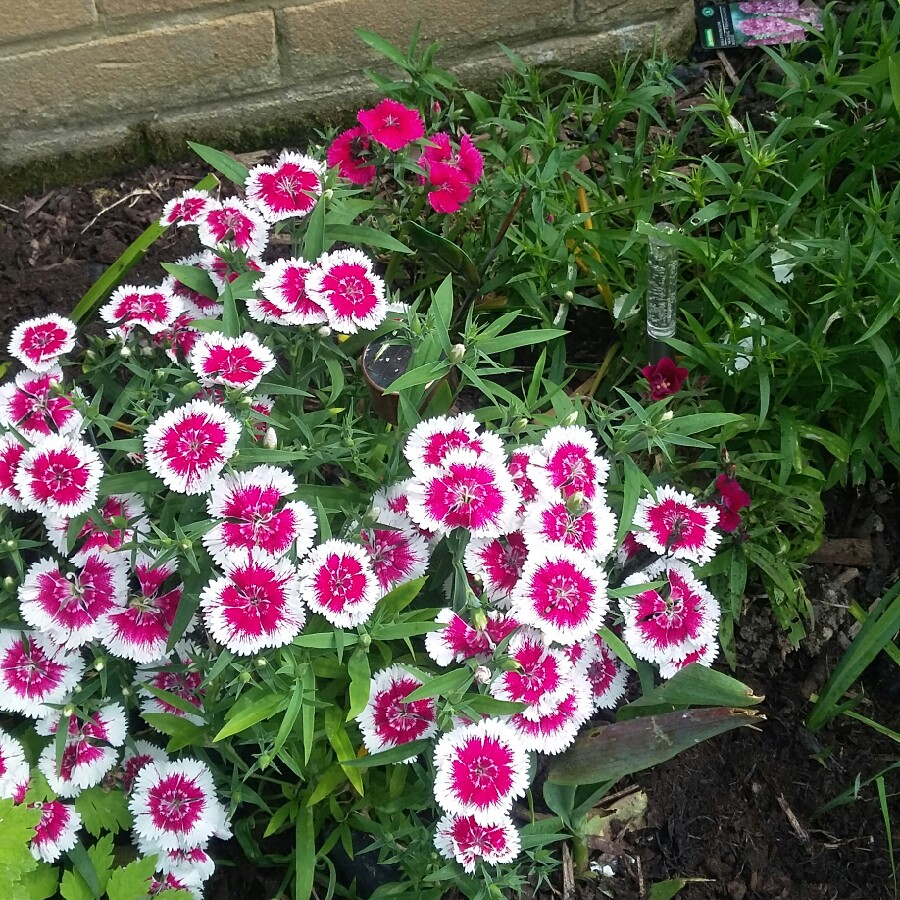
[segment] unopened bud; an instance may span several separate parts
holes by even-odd
[[[573,302],[575,295],[571,290],[567,290],[563,295],[563,299],[567,302]]]
[[[85,352],[85,359],[90,360],[88,361],[93,361],[97,359],[97,354],[94,350],[90,349]]]
[[[519,435],[528,427],[528,419],[521,417],[512,422],[511,431],[513,435]]]
[[[364,633],[359,636],[359,642],[360,646],[364,649],[368,649],[371,645],[372,640],[371,635],[367,633]]]
[[[473,626],[479,631],[484,631],[487,627],[488,621],[487,616],[484,611],[479,609],[473,613]]]
[[[259,758],[260,768],[264,769],[268,767],[271,763],[271,756],[267,753],[263,753]]]
[[[105,663],[103,659],[97,659],[94,664],[95,671],[100,672],[105,668]]]
[[[674,411],[668,410],[663,413],[662,418],[661,416],[662,421],[667,421],[671,420],[674,416]]]
[[[464,359],[466,352],[466,345],[459,343],[454,345],[450,348],[449,355],[449,359],[452,364],[457,365]]]
[[[254,662],[257,668],[264,668],[268,665],[267,660],[263,657],[257,657]]]
[[[317,335],[323,338],[329,337],[332,333],[331,327],[324,325],[317,329]]]
[[[249,408],[253,402],[253,398],[249,395],[245,394],[240,397],[239,403],[241,407]]]
[[[584,507],[585,495],[580,491],[576,491],[567,498],[566,503],[566,508],[569,513],[576,514],[580,513]]]
[[[6,549],[11,551],[16,549],[18,545],[16,540],[12,539],[5,540],[5,545]]]
[[[74,715],[75,711],[75,707],[70,705],[63,708],[62,714],[63,716],[70,717]]]
[[[332,199],[334,194],[333,189],[328,188],[322,194],[322,198],[327,201]]]
[[[127,686],[123,686],[121,690],[122,697],[130,697],[132,694],[132,690]]]
[[[252,677],[251,673],[246,671],[240,672],[240,680],[244,683],[248,683],[251,681]]]
[[[478,665],[475,670],[475,681],[480,684],[487,684],[491,681],[492,675],[491,669],[484,665]]]
[[[266,430],[262,441],[264,448],[272,450],[277,448],[277,436],[274,428],[270,426]]]
[[[15,587],[15,580],[10,576],[6,576],[3,580],[2,585],[5,590],[10,591]]]
[[[193,545],[191,540],[183,540],[179,545],[182,549],[186,551],[191,549]]]
[[[121,357],[128,359],[132,354],[130,348],[126,346],[122,346],[119,351]]]
[[[150,357],[154,355],[154,349],[150,346],[142,346],[141,351],[141,355],[145,357]]]

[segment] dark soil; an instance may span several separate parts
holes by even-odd
[[[875,562],[866,569],[824,564],[810,568],[807,591],[818,615],[807,648],[795,651],[784,643],[763,599],[753,605],[739,627],[738,654],[744,667],[735,674],[767,697],[762,707],[767,719],[758,730],[741,729],[718,738],[634,779],[650,798],[645,828],[626,834],[615,858],[593,855],[597,866],[612,865],[615,875],[578,884],[574,897],[644,898],[651,884],[676,876],[707,880],[689,883],[678,896],[689,900],[876,900],[893,896],[884,822],[872,785],[862,788],[859,799],[816,818],[815,809],[853,785],[859,775],[864,781],[897,760],[897,745],[861,723],[842,717],[816,737],[803,727],[811,693],[821,688],[847,644],[849,628],[846,606],[852,597],[866,607],[896,576],[896,560],[900,559],[900,492],[895,481],[859,495],[834,495],[830,536],[873,540]],[[205,174],[201,166],[185,165],[169,170],[150,168],[131,178],[96,182],[0,206],[0,357],[3,361],[10,329],[20,320],[52,311],[69,312],[99,274],[159,215],[163,202],[199,180]],[[866,677],[860,711],[895,729],[900,725],[900,701],[896,668],[879,662]],[[215,900],[275,895],[281,877],[243,861],[232,869],[222,868],[208,891]],[[128,278],[135,283],[157,283],[163,275],[158,265],[195,251],[191,236],[171,229],[157,242]],[[900,806],[893,797],[894,832],[900,830]],[[223,851],[238,852],[233,841]]]

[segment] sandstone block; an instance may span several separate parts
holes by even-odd
[[[14,126],[80,121],[136,111],[149,116],[159,110],[210,99],[219,100],[274,86],[280,82],[273,15],[270,9],[206,22],[147,31],[13,56],[0,60],[0,119]]]
[[[84,0],[14,0],[0,15],[0,44],[34,36],[59,32],[91,24],[93,20],[90,5]]]
[[[533,34],[548,38],[566,32],[574,23],[574,2],[570,0],[459,0],[450,4],[444,0],[324,0],[284,9],[281,14],[281,33],[289,50],[289,56],[296,79],[356,70],[377,56],[355,35],[355,29],[362,27],[376,32],[401,49],[406,49],[417,23],[421,23],[421,42],[426,44],[439,39],[444,48],[471,48],[498,40],[507,42],[521,35]]]
[[[221,5],[226,4],[233,9],[241,4],[232,0],[96,0],[98,11],[102,18],[117,19],[152,14],[166,14],[192,10],[217,4]]]

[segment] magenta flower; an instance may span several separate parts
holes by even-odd
[[[0,435],[0,503],[17,512],[23,512],[25,508],[22,496],[15,482],[15,478],[26,449],[13,435]]]
[[[398,665],[394,665],[377,673],[372,679],[367,705],[357,719],[366,749],[370,754],[384,751],[410,742],[433,737],[437,733],[436,704],[434,698],[404,702],[407,696],[424,683]],[[412,762],[413,756],[403,762]]]
[[[21,784],[29,780],[29,766],[25,758],[24,752],[21,743],[0,729],[0,799],[11,799],[15,797]]]
[[[215,384],[246,391],[254,389],[265,375],[274,369],[276,364],[274,355],[253,333],[248,332],[232,339],[219,332],[211,332],[203,335],[197,340],[189,359],[191,369],[201,383],[208,386]]]
[[[538,489],[529,475],[529,465],[541,465],[543,461],[543,455],[537,445],[524,445],[517,448],[510,454],[507,466],[516,487],[524,503],[531,503],[539,497]]]
[[[99,637],[107,615],[123,603],[126,591],[126,560],[111,554],[90,553],[86,556],[78,569],[65,573],[58,563],[49,559],[43,559],[31,565],[19,590],[19,597],[22,618],[31,626],[49,635],[56,643],[69,649],[75,649]]]
[[[164,750],[144,740],[135,740],[133,747],[125,750],[122,766],[122,777],[123,787],[126,793],[131,793],[136,777],[148,763],[160,763],[168,761],[168,757]]]
[[[635,526],[641,530],[634,532],[635,539],[656,554],[689,560],[702,565],[711,560],[722,537],[714,530],[718,519],[717,512],[713,506],[699,504],[693,496],[668,486],[656,489],[656,499],[645,497],[639,500],[633,520]]]
[[[499,604],[506,604],[520,579],[528,553],[525,537],[521,531],[514,531],[491,538],[471,538],[465,550],[465,565],[467,572],[480,577],[487,595],[492,602]]]
[[[435,750],[434,761],[435,768],[434,793],[436,801],[448,814],[471,815],[479,825],[495,825],[503,822],[507,817],[514,800],[524,794],[528,784],[529,770],[528,758],[515,731],[506,723],[498,719],[483,719],[479,723],[457,728],[441,737]]]
[[[188,189],[179,196],[167,202],[164,207],[160,220],[160,224],[167,226],[175,224],[180,227],[197,224],[203,214],[214,201],[206,191]]]
[[[239,655],[251,655],[267,648],[284,646],[300,633],[306,621],[306,612],[300,599],[297,572],[288,560],[250,559],[225,566],[224,576],[210,582],[201,594],[201,604],[207,629],[213,638],[232,652]]]
[[[298,559],[306,555],[313,543],[316,531],[316,520],[312,509],[302,501],[286,501],[286,497],[298,488],[292,475],[272,466],[262,465],[250,470],[222,476],[213,484],[206,510],[212,518],[222,520],[203,536],[203,544],[219,565],[250,556],[280,558],[293,549]]]
[[[407,107],[395,100],[384,99],[372,109],[359,111],[357,115],[358,120],[370,137],[390,150],[396,152],[411,142],[424,137],[424,123],[421,116],[417,110]]]
[[[510,720],[510,724],[520,745],[527,751],[555,755],[566,749],[574,740],[580,728],[589,717],[592,711],[592,705],[586,685],[570,682],[562,696],[558,697],[553,705],[534,716],[531,709],[513,715]]]
[[[654,402],[677,393],[681,390],[688,375],[688,370],[677,366],[670,358],[664,357],[656,364],[642,368],[642,374],[650,384],[650,397]]]
[[[326,312],[330,326],[341,333],[351,334],[361,330],[373,330],[384,320],[387,310],[384,280],[375,273],[371,260],[363,252],[356,249],[346,249],[324,254],[308,274],[305,283],[308,299]]]
[[[593,559],[603,561],[614,549],[617,523],[615,515],[605,503],[593,500],[574,505],[561,500],[549,501],[545,499],[527,506],[522,528],[525,541],[529,548],[544,546],[548,544],[563,544],[583,553]]]
[[[44,516],[48,540],[61,555],[70,557],[73,562],[81,562],[89,553],[104,553],[118,551],[126,544],[148,533],[149,525],[143,500],[139,495],[130,493],[108,496],[101,506],[95,510],[93,516],[85,521],[75,540],[73,552],[68,551],[68,531],[71,520],[69,516]],[[99,518],[106,527],[100,527],[94,518]]]
[[[472,449],[453,449],[446,454],[443,468],[435,470],[410,484],[408,513],[414,522],[431,531],[446,534],[456,528],[465,528],[474,536],[492,537],[508,531],[513,526],[519,499],[503,461],[487,455],[480,456]]]
[[[360,540],[367,552],[383,593],[387,593],[396,586],[424,575],[429,563],[429,554],[427,542],[418,532],[412,522],[403,514],[387,511],[380,513],[378,523],[375,527],[361,529]]]
[[[268,223],[275,223],[284,219],[304,217],[313,210],[322,191],[323,165],[311,157],[288,151],[282,151],[275,164],[255,166],[249,171],[245,187],[248,201],[256,205]]]
[[[182,584],[172,582],[177,574],[177,566],[171,563],[155,564],[153,558],[140,553],[133,571],[140,589],[128,597],[123,607],[111,610],[101,623],[99,636],[101,641],[114,656],[142,663],[149,663],[164,657],[168,640],[182,594]],[[167,589],[162,587],[168,582]]]
[[[428,188],[428,201],[437,212],[448,213],[457,211],[470,197],[474,186],[481,179],[483,171],[483,161],[480,153],[473,145],[468,135],[463,135],[458,149],[454,150],[449,134],[437,133],[429,137],[429,144],[422,152],[420,162],[426,174],[419,178]]]
[[[165,713],[182,717],[188,721],[198,725],[203,723],[203,701],[205,694],[202,674],[198,669],[196,648],[188,641],[180,641],[175,647],[171,658],[161,659],[152,663],[137,666],[135,673],[135,684],[141,697],[145,698],[141,704],[141,714]],[[144,687],[145,684],[173,694],[197,708],[197,714],[189,713],[157,697]]]
[[[404,455],[415,475],[425,476],[443,468],[449,452],[456,449],[470,449],[480,456],[487,456],[501,463],[505,458],[503,444],[496,434],[480,431],[479,422],[469,413],[461,413],[454,416],[437,416],[422,421],[413,428],[404,448]]]
[[[717,526],[720,530],[730,533],[735,531],[741,524],[740,511],[750,505],[751,497],[741,486],[737,479],[724,473],[718,476],[715,483],[715,487],[719,495],[713,502],[718,512],[718,519]]]
[[[108,301],[99,311],[100,318],[111,326],[107,332],[112,336],[117,336],[124,339],[130,335],[134,328],[140,326],[150,335],[155,335],[170,327],[177,317],[183,310],[183,300],[174,294],[170,288],[162,285],[158,288],[124,285],[115,290]]]
[[[81,817],[72,805],[53,800],[32,804],[28,808],[38,808],[42,813],[30,845],[31,852],[35,859],[48,863],[56,862],[63,853],[73,849],[77,842],[77,835],[81,827]]]
[[[364,126],[360,125],[339,133],[328,149],[326,156],[328,167],[338,167],[338,174],[352,183],[361,186],[369,185],[375,180],[377,172],[376,166],[371,163],[371,142],[368,132]]]
[[[480,655],[490,655],[492,649],[491,640],[485,631],[478,631],[450,608],[444,608],[437,615],[435,622],[445,627],[426,633],[425,638],[426,652],[437,665],[444,667]]]
[[[624,584],[642,584],[666,579],[667,585],[657,590],[651,589],[631,597],[620,599],[619,604],[624,620],[623,639],[637,657],[659,664],[684,659],[688,654],[709,644],[715,637],[720,617],[720,609],[717,601],[694,576],[686,564],[672,560],[658,560],[643,571],[627,578]]]
[[[345,628],[354,627],[366,621],[372,613],[381,594],[377,578],[364,548],[344,541],[332,539],[314,548],[301,568],[301,597],[313,611],[322,614],[334,627]]]
[[[623,567],[629,560],[633,558],[644,549],[643,545],[637,541],[633,532],[628,532],[616,552],[616,564]]]
[[[593,635],[569,650],[576,648],[580,651],[577,658],[572,660],[575,666],[576,682],[589,685],[594,710],[602,708],[613,709],[624,694],[629,671],[621,663],[606,642],[598,635]]]
[[[562,644],[572,644],[584,639],[600,627],[608,608],[607,583],[603,570],[580,553],[566,546],[557,544],[531,550],[519,583],[512,597],[512,613],[521,622],[541,630],[552,640]]]
[[[33,372],[44,372],[54,367],[61,356],[71,352],[75,348],[76,324],[69,319],[56,314],[49,314],[45,316],[27,320],[16,325],[12,332],[7,351]]]
[[[437,823],[434,845],[444,858],[457,861],[467,873],[473,873],[478,861],[482,859],[488,864],[497,865],[512,862],[521,852],[521,841],[517,830],[510,817],[506,816],[494,825],[480,825],[473,816],[448,814]]]
[[[537,458],[528,465],[527,474],[542,495],[551,501],[561,497],[567,498],[579,492],[585,499],[592,499],[598,492],[608,477],[609,467],[608,461],[597,455],[597,440],[585,427],[573,426],[553,426],[545,433],[540,446],[543,458]]]
[[[145,464],[148,470],[162,479],[170,490],[189,495],[206,493],[233,454],[241,433],[241,423],[223,408],[204,400],[193,400],[187,404],[165,413],[148,428],[144,438]]]
[[[48,715],[52,712],[51,705],[61,704],[79,683],[85,664],[81,655],[59,646],[43,633],[0,630],[0,710],[38,718]]]
[[[718,646],[715,639],[710,639],[708,643],[687,653],[687,655],[680,659],[669,658],[659,663],[659,672],[662,679],[672,678],[678,671],[691,664],[697,664],[710,667],[717,657],[718,653]]]
[[[236,260],[229,262],[211,250],[198,255],[198,266],[208,273],[220,297],[224,293],[225,285],[234,282],[240,275],[250,272],[263,272],[263,264],[256,259],[249,257],[243,260],[239,267]],[[208,305],[214,302],[207,298],[204,302]],[[221,309],[217,303],[215,309]],[[219,318],[220,313],[213,317]],[[203,310],[203,305],[199,304]]]
[[[232,250],[239,250],[248,256],[255,257],[261,256],[268,242],[268,226],[264,218],[258,211],[235,197],[221,202],[214,202],[202,215],[198,223],[198,232],[201,243],[213,249],[223,245]]]
[[[541,634],[533,629],[523,629],[510,640],[507,651],[510,660],[516,663],[516,668],[501,672],[491,684],[490,692],[495,698],[507,701],[527,704],[529,708],[522,713],[525,717],[533,720],[553,710],[557,705],[572,689],[573,666],[562,652],[550,649],[546,645]]]
[[[62,378],[61,369],[53,368],[43,373],[19,372],[14,382],[0,385],[0,426],[17,429],[29,442],[36,443],[54,434],[65,434],[79,431],[84,418],[77,410],[70,396],[59,393],[58,386]]]
[[[328,321],[328,317],[324,309],[310,299],[306,289],[307,277],[314,266],[301,258],[276,260],[267,267],[265,275],[258,281],[256,286],[264,299],[274,307],[273,314],[279,316],[283,324],[300,325],[322,324]]]
[[[212,775],[208,767],[198,760],[187,759],[163,763],[149,763],[138,774],[129,803],[134,822],[133,828],[136,835],[164,850],[200,846],[218,830],[227,827],[225,810],[217,800]]]

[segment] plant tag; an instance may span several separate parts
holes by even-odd
[[[734,47],[750,47],[765,44],[782,44],[806,40],[809,26],[821,28],[821,12],[817,7],[792,0],[748,0],[744,2],[722,4],[704,3],[699,7],[697,15],[698,30],[701,48],[711,50]]]

